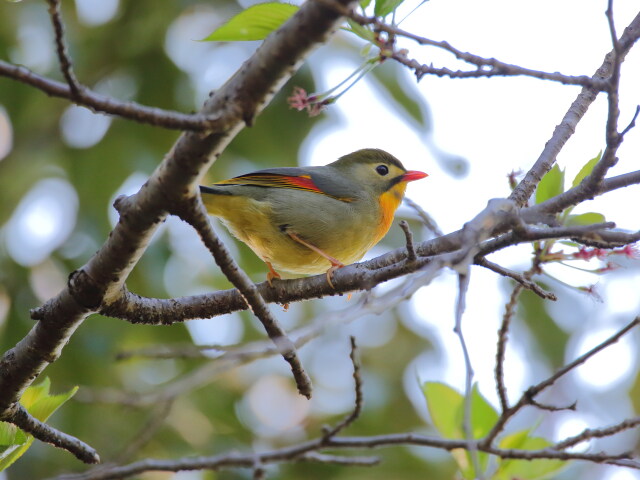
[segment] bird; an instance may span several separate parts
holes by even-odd
[[[236,238],[248,245],[268,267],[267,280],[272,287],[274,278],[289,278],[326,272],[328,284],[333,288],[332,275],[335,270],[358,261],[385,236],[391,226],[394,215],[402,200],[408,183],[429,176],[421,171],[407,170],[396,157],[380,149],[366,148],[348,154],[325,166],[271,168],[245,174],[207,186],[200,185],[201,196],[208,213],[218,218]]]

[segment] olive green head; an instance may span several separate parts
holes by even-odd
[[[382,150],[369,148],[356,151],[340,158],[327,166],[334,168],[340,172],[344,178],[353,182],[372,193],[381,194],[392,189],[397,183],[412,181],[427,176],[421,172],[408,172],[397,158]]]

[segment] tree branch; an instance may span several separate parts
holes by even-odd
[[[520,206],[524,205],[532,194],[540,180],[552,167],[556,160],[557,155],[574,132],[577,125],[595,99],[599,91],[591,87],[584,87],[565,115],[561,122],[555,129],[551,138],[546,144],[541,154],[529,171],[512,192],[510,198]],[[626,55],[640,36],[640,13],[638,13],[625,30],[619,41],[619,50],[615,55],[613,51],[606,55],[602,64],[591,78],[601,81],[606,80],[610,77],[615,62],[623,62]]]
[[[497,422],[488,434],[481,442],[482,448],[489,447],[495,439],[503,430],[507,422],[526,405],[533,405],[536,396],[542,391],[555,383],[560,378],[580,365],[596,354],[619,340],[624,335],[635,327],[640,324],[640,317],[636,317],[633,321],[616,333],[573,361],[567,364],[552,375],[539,383],[530,387],[513,406],[503,411]]]
[[[486,268],[506,277],[513,279],[525,288],[530,290],[539,296],[544,299],[548,299],[553,301],[557,300],[557,296],[552,292],[548,292],[541,288],[539,285],[527,278],[526,274],[522,274],[512,271],[490,261],[483,257],[479,256],[475,260],[475,264]]]
[[[312,388],[310,379],[304,370],[297,354],[295,346],[277,320],[271,313],[256,286],[240,268],[232,257],[227,249],[217,236],[212,228],[201,200],[200,196],[196,195],[179,207],[175,212],[198,232],[202,241],[211,253],[222,272],[237,289],[248,306],[264,327],[268,335],[283,357],[290,365],[299,393],[307,398],[311,398]]]
[[[438,41],[423,37],[402,29],[394,25],[389,25],[377,17],[367,17],[350,11],[348,16],[356,22],[362,25],[372,25],[374,31],[388,33],[390,38],[403,37],[414,41],[420,45],[434,47],[449,52],[457,59],[475,66],[476,70],[466,71],[453,71],[445,67],[437,68],[430,65],[422,64],[415,60],[407,58],[405,51],[393,51],[389,57],[414,71],[418,80],[427,74],[439,76],[447,76],[451,78],[474,78],[500,76],[523,76],[554,81],[568,85],[579,85],[603,91],[607,89],[607,83],[598,78],[584,76],[575,76],[565,75],[558,72],[547,72],[535,70],[503,62],[494,58],[487,58],[457,49],[448,42],[444,41]]]
[[[274,34],[269,36],[255,53],[229,81],[209,98],[200,113],[205,116],[214,115],[225,127],[224,132],[208,133],[183,133],[170,152],[138,193],[134,196],[118,202],[120,218],[107,241],[85,265],[71,275],[67,288],[32,313],[40,320],[26,337],[0,358],[0,412],[4,412],[18,400],[24,390],[48,364],[57,359],[72,333],[90,314],[114,302],[122,295],[124,283],[146,248],[153,233],[172,208],[194,193],[201,177],[237,133],[262,111],[278,89],[294,72],[311,50],[326,39],[340,20],[340,16],[320,3],[312,1],[304,4],[297,13]],[[26,69],[0,63],[0,74],[6,74],[8,70],[15,74],[34,79]],[[351,0],[341,0],[344,5],[352,4]]]
[[[175,130],[184,130],[222,132],[228,129],[230,125],[228,114],[224,112],[188,114],[142,105],[138,103],[121,101],[93,91],[84,86],[79,85],[76,92],[67,84],[36,74],[24,66],[16,65],[0,60],[0,76],[11,78],[20,82],[38,89],[50,96],[67,99],[78,105],[86,107],[95,112],[112,115],[142,123]]]
[[[54,29],[56,49],[62,73],[67,82],[72,96],[74,97],[78,96],[81,87],[75,76],[72,68],[72,64],[64,39],[64,25],[61,16],[59,0],[46,0],[49,4],[49,13]]]
[[[14,424],[27,433],[39,440],[70,452],[77,458],[85,463],[92,464],[100,463],[100,458],[96,450],[87,444],[76,438],[63,432],[59,431],[40,421],[28,413],[22,405],[16,403],[11,406],[0,416],[0,420]]]
[[[596,225],[545,228],[524,225],[514,220],[520,216],[514,211],[507,213],[494,204],[478,214],[477,219],[470,222],[478,231],[466,227],[453,233],[414,245],[417,258],[414,262],[408,261],[406,248],[398,249],[365,262],[349,265],[336,271],[333,276],[333,289],[326,281],[326,276],[322,275],[279,281],[272,288],[265,282],[255,287],[267,303],[285,304],[305,300],[369,289],[383,282],[418,271],[436,262],[442,267],[450,265],[455,257],[441,257],[454,251],[458,257],[465,255],[464,249],[478,244],[476,258],[516,244],[554,238],[574,238],[584,242],[611,242],[612,246],[625,245],[640,239],[640,233],[631,234],[601,230],[615,226],[612,222]],[[198,318],[207,318],[246,309],[246,304],[237,290],[226,290],[212,293],[166,300],[162,299],[147,298],[125,291],[113,302],[100,308],[101,314],[126,320],[132,323],[163,325]],[[485,238],[505,230],[515,222],[519,224],[518,229],[483,242]]]

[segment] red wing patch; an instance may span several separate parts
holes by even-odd
[[[247,185],[263,187],[288,188],[293,189],[311,191],[315,193],[319,193],[324,194],[324,192],[316,186],[312,179],[308,175],[300,176],[289,176],[273,174],[249,174],[216,183],[216,185]]]
[[[312,192],[328,196],[344,202],[351,202],[355,198],[347,197],[339,197],[328,193],[320,189],[313,181],[310,175],[303,175],[297,176],[283,175],[268,173],[254,173],[236,177],[216,183],[215,185],[241,185],[278,188],[285,188]]]

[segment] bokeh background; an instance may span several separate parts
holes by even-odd
[[[161,429],[133,458],[216,454],[233,450],[263,450],[294,443],[318,434],[322,426],[352,409],[353,394],[348,335],[355,335],[361,348],[366,409],[348,434],[363,435],[410,431],[434,433],[419,389],[420,381],[440,380],[462,390],[464,379],[462,356],[452,329],[456,290],[455,275],[446,272],[399,307],[344,323],[351,303],[341,296],[272,309],[288,330],[321,324],[321,334],[300,352],[316,388],[310,403],[295,394],[286,363],[276,356],[228,370],[216,367],[221,350],[209,350],[206,358],[116,358],[119,353],[144,348],[208,344],[225,346],[264,339],[263,331],[249,314],[241,313],[166,327],[132,326],[122,321],[94,315],[79,328],[59,360],[45,370],[56,392],[80,385],[81,391],[50,420],[52,424],[96,446],[104,460],[118,458],[148,421],[162,410],[162,390],[194,377],[189,391],[173,404]],[[454,80],[426,77],[418,84],[411,73],[388,61],[352,88],[322,115],[314,119],[290,109],[285,101],[295,85],[320,93],[338,84],[360,65],[362,43],[342,32],[317,51],[254,124],[238,136],[206,176],[212,181],[263,167],[324,164],[361,147],[379,147],[399,157],[407,168],[425,170],[431,177],[410,186],[407,195],[429,212],[444,232],[457,230],[491,198],[509,195],[507,175],[532,165],[579,89],[527,78]],[[179,133],[92,113],[8,79],[0,79],[0,344],[3,352],[22,338],[33,325],[28,312],[63,289],[68,274],[85,263],[103,242],[118,217],[111,205],[116,196],[135,192],[161,160]],[[79,80],[99,92],[168,109],[196,111],[210,90],[219,87],[258,46],[257,42],[216,44],[197,41],[250,2],[222,1],[80,0],[62,2],[68,40]],[[462,50],[541,70],[590,75],[611,48],[603,1],[564,0],[529,3],[500,0],[431,0],[409,16],[418,3],[407,0],[398,13],[404,29],[438,40],[446,40]],[[529,293],[523,294],[507,356],[507,384],[512,401],[527,387],[629,322],[640,310],[638,259],[615,259],[623,267],[602,277],[557,265],[543,281],[560,299],[546,305]],[[515,420],[515,426],[535,425],[539,434],[552,440],[622,420],[638,411],[640,389],[635,332],[561,381],[543,398],[547,403],[568,404],[578,400],[579,412],[543,413],[531,411]],[[190,227],[170,217],[128,280],[129,289],[142,295],[167,298],[230,288]],[[45,1],[0,2],[0,58],[60,80]],[[464,323],[481,392],[496,405],[492,373],[497,328],[511,284],[492,273],[474,267]],[[452,479],[455,469],[448,453],[421,448],[396,447],[379,451],[384,463],[374,470],[298,464],[267,468],[272,478]],[[558,159],[569,180],[604,147],[605,100],[599,97]],[[0,480],[43,478],[84,468],[70,455],[37,442]],[[599,211],[625,229],[638,230],[638,186],[590,202],[579,211]],[[626,126],[639,102],[640,52],[632,51],[622,69],[621,124]],[[575,463],[556,478],[627,480],[640,477],[633,471]],[[265,265],[221,228],[216,229],[254,280],[264,280]],[[637,169],[640,136],[635,129],[627,136],[612,175]],[[237,470],[215,473],[148,474],[141,478],[216,479],[250,478],[250,472]],[[461,68],[449,55],[401,41],[420,62]],[[497,254],[491,259],[513,269],[526,270],[531,254],[530,245]],[[631,432],[580,449],[634,450],[639,436]],[[635,14],[636,2],[615,3],[615,17],[619,33]],[[412,208],[403,207],[397,216],[409,219],[417,240],[430,238]],[[395,227],[369,258],[404,244],[402,231]],[[598,297],[579,292],[575,287],[595,285]],[[597,268],[595,261],[579,267]]]

